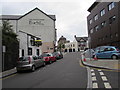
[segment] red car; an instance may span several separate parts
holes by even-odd
[[[54,54],[51,53],[46,53],[42,54],[42,56],[44,60],[45,63],[51,63],[55,61],[56,61],[56,57],[52,55]]]

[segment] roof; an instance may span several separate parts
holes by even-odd
[[[15,20],[19,19],[22,15],[0,15],[0,21],[1,19],[4,20]]]
[[[100,2],[96,2],[96,0],[90,7],[87,11],[91,12]]]
[[[75,36],[76,41],[78,42],[82,41],[80,40],[82,39],[86,41],[88,40],[88,37],[77,37]]]
[[[16,20],[20,19],[25,16],[32,12],[33,11],[37,9],[38,10],[50,18],[55,21],[56,19],[55,15],[48,15],[39,9],[37,8],[34,9],[23,15],[0,15],[0,21],[1,19],[4,20]]]

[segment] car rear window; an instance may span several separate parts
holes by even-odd
[[[120,50],[120,47],[116,47],[117,50]]]
[[[19,61],[27,61],[29,57],[21,57],[20,56]]]

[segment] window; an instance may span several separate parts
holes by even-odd
[[[28,55],[32,55],[32,48],[28,48]]]
[[[90,31],[91,35],[93,33],[93,29],[91,29]]]
[[[101,23],[101,28],[104,27],[105,27],[106,23],[105,21]]]
[[[109,19],[109,23],[112,24],[113,22],[114,20],[115,22],[116,16],[115,15],[110,18]]]
[[[118,37],[118,33],[115,33],[115,36]]]
[[[22,49],[22,56],[24,56],[24,49]]]
[[[105,13],[105,9],[104,9],[100,11],[100,16],[103,16]]]
[[[90,19],[89,22],[89,24],[92,24],[92,19]]]
[[[113,8],[115,7],[115,3],[113,2],[108,5],[108,9],[109,11]]]
[[[39,49],[36,49],[36,55],[40,56],[39,55]]]
[[[98,18],[98,15],[95,15],[94,18],[95,22]]]
[[[99,30],[99,26],[97,25],[95,28],[96,32],[97,31]]]

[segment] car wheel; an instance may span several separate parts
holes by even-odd
[[[44,66],[47,64],[44,62],[43,65]]]
[[[34,72],[35,70],[35,65],[34,67],[33,65],[31,70]]]
[[[117,59],[118,58],[115,54],[114,56],[113,54],[112,59]]]
[[[53,61],[48,62],[51,64],[52,62]]]

